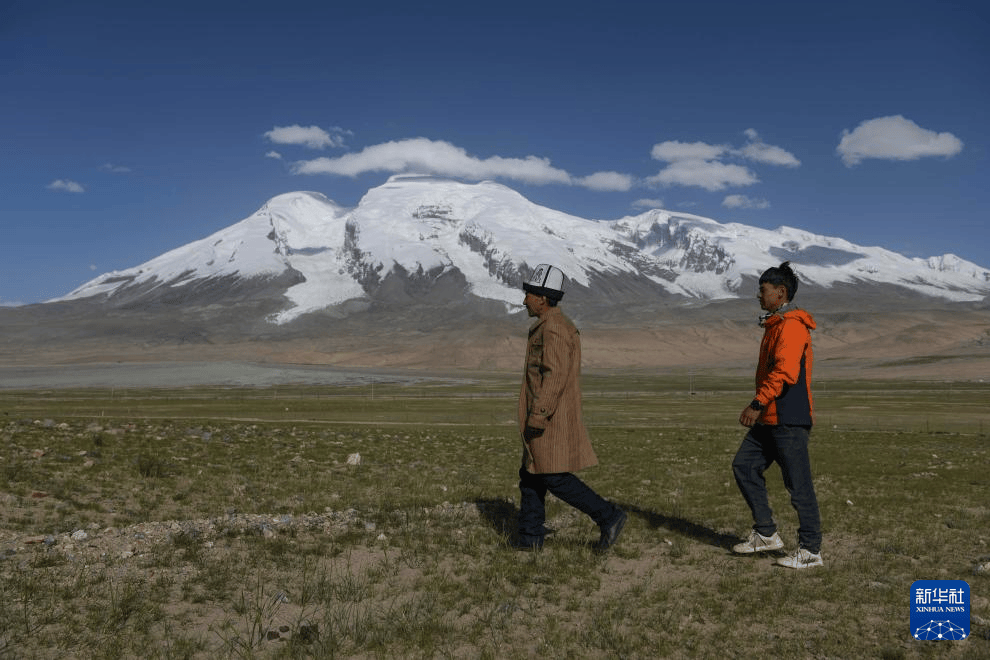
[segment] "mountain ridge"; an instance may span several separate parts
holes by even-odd
[[[345,208],[317,193],[288,193],[274,197],[247,219],[132,268],[101,275],[57,301],[0,309],[0,362],[9,365],[58,365],[130,362],[242,362],[378,369],[515,371],[524,347],[527,326],[521,284],[532,266],[550,261],[568,274],[562,307],[581,329],[585,367],[590,370],[707,370],[728,374],[750,374],[760,334],[755,296],[758,274],[768,266],[791,259],[802,282],[795,302],[815,316],[816,377],[990,379],[990,272],[950,255],[919,260],[788,227],[772,231],[661,210],[609,221],[584,219],[535,205],[502,184],[463,184],[424,178],[396,177],[370,191],[355,208]]]
[[[275,196],[248,218],[135,267],[101,275],[56,301],[97,300],[112,306],[127,299],[129,306],[160,297],[171,290],[194,304],[218,281],[248,289],[252,281],[270,298],[275,290],[283,287],[281,307],[269,314],[268,321],[279,326],[314,312],[364,310],[377,301],[398,302],[423,296],[435,303],[431,291],[466,297],[504,313],[520,311],[520,283],[538,263],[554,263],[566,273],[569,288],[604,307],[615,293],[627,290],[652,302],[732,299],[748,295],[746,288],[764,267],[788,260],[795,266],[803,285],[828,289],[840,283],[898,287],[907,293],[954,301],[980,301],[990,295],[990,270],[949,254],[925,259],[909,258],[882,248],[857,246],[840,238],[823,236],[786,226],[771,230],[657,209],[615,220],[589,220],[537,205],[505,185],[489,182],[469,184],[418,176],[392,176],[384,185],[369,190],[355,208],[344,208],[317,192],[293,192]],[[612,293],[602,296],[596,286]]]

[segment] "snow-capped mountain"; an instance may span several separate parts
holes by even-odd
[[[417,176],[397,176],[368,192],[355,208],[343,208],[319,193],[297,192],[276,196],[249,217],[210,236],[171,251],[133,268],[104,274],[58,300],[138,300],[168,294],[195,302],[202,291],[253,283],[278,283],[286,303],[268,320],[280,325],[306,314],[352,301],[371,301],[399,290],[409,295],[429,290],[440,281],[452,282],[461,295],[503,303],[509,310],[521,307],[521,283],[538,263],[554,263],[568,275],[570,287],[589,295],[609,295],[627,285],[663,297],[709,300],[752,296],[753,278],[769,265],[790,259],[804,285],[831,287],[840,282],[895,285],[913,293],[955,301],[981,300],[990,295],[990,270],[950,255],[920,259],[787,227],[769,230],[661,210],[609,221],[585,219],[536,205],[506,186],[490,182],[468,184]]]

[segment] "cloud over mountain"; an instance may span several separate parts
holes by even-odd
[[[867,159],[916,160],[925,157],[951,157],[960,153],[963,147],[963,142],[953,134],[946,132],[937,132],[923,128],[911,120],[899,115],[881,117],[864,121],[851,131],[844,130],[839,144],[836,150],[847,167],[852,167]]]
[[[715,145],[702,142],[684,143],[677,141],[667,141],[654,145],[651,151],[651,157],[668,164],[660,172],[646,180],[649,184],[668,186],[675,185],[700,187],[709,191],[720,191],[728,187],[747,186],[760,182],[757,174],[747,165],[732,161],[746,161],[775,166],[798,167],[800,162],[794,155],[781,147],[764,143],[755,129],[747,129],[744,133],[748,142],[739,148],[723,144]]]

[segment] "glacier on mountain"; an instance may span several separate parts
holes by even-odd
[[[296,192],[275,196],[249,217],[207,237],[168,252],[134,268],[103,274],[58,300],[104,297],[107,301],[138,286],[143,294],[218,278],[275,278],[290,271],[294,276],[284,294],[288,304],[270,319],[277,324],[352,300],[364,300],[391,275],[428,284],[457,270],[474,296],[503,303],[510,311],[521,306],[520,284],[536,264],[553,263],[565,271],[571,286],[588,287],[601,278],[629,276],[650,281],[663,293],[709,300],[753,295],[741,289],[745,278],[754,278],[768,266],[790,259],[803,283],[825,287],[858,282],[896,285],[927,296],[959,301],[980,300],[990,294],[990,271],[950,254],[926,259],[909,258],[879,247],[867,247],[789,227],[768,230],[658,209],[616,220],[589,220],[534,204],[509,187],[491,182],[470,184],[417,176],[393,176],[384,184],[368,191],[355,208],[345,208],[316,192]]]

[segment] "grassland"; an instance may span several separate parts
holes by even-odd
[[[990,384],[820,382],[812,454],[825,531],[824,568],[798,572],[772,567],[772,557],[734,557],[727,549],[751,523],[728,466],[743,434],[735,419],[749,398],[748,384],[707,377],[585,376],[585,416],[602,464],[581,477],[632,514],[618,546],[602,557],[590,550],[598,530],[583,516],[551,499],[548,524],[556,530],[541,553],[517,553],[508,549],[517,510],[516,473],[520,452],[514,426],[516,380],[498,375],[458,385],[196,389],[0,391],[0,658],[548,657],[683,658],[957,658],[990,657],[990,572],[978,569],[990,562]],[[909,587],[917,579],[964,579],[972,587],[972,636],[962,642],[919,642],[910,638]],[[782,536],[794,548],[797,522],[775,468],[767,477]]]

